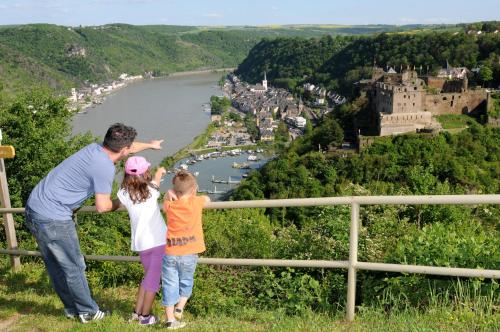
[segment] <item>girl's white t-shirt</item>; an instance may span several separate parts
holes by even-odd
[[[128,210],[131,226],[131,251],[142,251],[166,244],[166,239],[167,227],[162,215],[158,204],[158,200],[160,193],[158,190],[149,186],[149,190],[152,195],[145,201],[134,204],[129,195],[124,189],[120,189],[117,194],[120,201],[126,208]]]

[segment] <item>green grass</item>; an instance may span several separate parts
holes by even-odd
[[[436,301],[424,310],[409,308],[393,310],[360,306],[354,323],[345,322],[343,309],[330,313],[320,313],[308,311],[293,316],[287,315],[280,311],[262,311],[246,307],[234,307],[234,314],[219,316],[213,314],[205,316],[192,316],[187,308],[186,319],[188,326],[182,331],[359,331],[498,331],[500,327],[500,315],[496,306],[487,314],[480,302],[468,303],[467,296],[456,304],[445,301],[446,305],[442,305],[439,296],[435,296]],[[22,271],[16,274],[11,272],[8,265],[9,259],[3,256],[0,261],[0,331],[122,331],[142,331],[138,325],[127,323],[127,317],[133,305],[135,293],[135,286],[123,286],[112,288],[93,287],[96,300],[103,307],[113,310],[112,316],[104,320],[83,325],[74,320],[69,320],[62,316],[62,306],[49,284],[43,265],[36,262],[24,263]],[[157,299],[154,311],[159,315],[162,311]],[[147,330],[165,330],[160,325]]]
[[[447,114],[445,115],[440,115],[436,117],[437,119],[441,124],[444,130],[445,129],[453,129],[464,128],[468,127],[469,123],[470,124],[477,121],[475,119],[467,115]]]
[[[488,115],[494,118],[499,119],[500,119],[500,93],[498,93],[493,95],[492,94],[491,102],[492,100],[492,105],[488,111]]]

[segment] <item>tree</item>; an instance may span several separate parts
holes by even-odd
[[[330,146],[337,146],[341,144],[343,140],[343,130],[337,121],[330,116],[327,116],[314,133],[312,139],[312,143],[316,148],[319,144],[323,150]]]
[[[231,101],[226,97],[220,97],[213,95],[212,95],[210,99],[211,107],[211,113],[214,114],[221,114],[228,110],[231,105]]]
[[[481,81],[485,83],[486,84],[492,80],[493,80],[493,73],[492,69],[488,66],[487,65],[483,65],[480,70],[479,74]]]
[[[241,121],[241,117],[239,113],[234,113],[230,112],[228,116],[230,120],[237,122]]]
[[[71,112],[67,110],[65,98],[56,98],[47,90],[37,89],[19,96],[11,103],[4,106],[0,111],[0,124],[4,137],[3,144],[13,145],[16,150],[16,158],[6,161],[6,168],[8,176],[9,187],[13,206],[24,206],[33,187],[53,168],[68,156],[93,140],[90,134],[83,136],[70,137],[71,131],[70,121],[72,116]]]
[[[45,175],[67,157],[94,139],[89,134],[82,136],[70,137],[71,131],[70,121],[73,114],[66,109],[66,99],[53,97],[48,90],[39,89],[18,96],[11,102],[0,106],[0,127],[3,133],[3,139],[2,144],[15,146],[16,152],[16,157],[5,161],[11,202],[13,207],[25,206],[32,189]],[[17,226],[17,236],[20,241],[32,238],[25,227]],[[16,222],[22,221],[22,215],[15,215]],[[0,240],[4,240],[4,235],[0,233]]]

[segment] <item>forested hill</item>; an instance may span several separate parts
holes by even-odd
[[[60,92],[68,93],[68,88],[81,85],[86,81],[97,83],[116,78],[121,73],[140,74],[146,71],[160,75],[177,71],[230,67],[236,67],[248,54],[249,50],[263,38],[287,37],[291,36],[314,37],[326,35],[351,35],[427,29],[449,30],[460,29],[455,26],[395,26],[387,25],[343,26],[329,25],[323,26],[305,25],[251,27],[200,27],[155,25],[149,26],[138,26],[119,24],[89,27],[68,27],[45,24],[33,24],[17,26],[0,26],[0,89],[7,93],[23,91],[34,85],[46,85]]]
[[[245,57],[249,49],[258,41],[258,37],[229,31],[206,31],[186,34],[180,37],[179,33],[191,30],[180,27],[146,27],[126,25],[111,25],[98,27],[72,28],[50,25],[26,25],[22,26],[0,28],[0,84],[10,92],[24,91],[27,87],[38,84],[47,85],[57,90],[63,91],[87,81],[100,82],[117,78],[120,73],[139,74],[150,71],[157,75],[163,75],[171,72],[198,69],[229,67],[234,66]]]
[[[479,83],[496,86],[500,83],[500,35],[492,33],[477,35],[469,35],[465,33],[437,32],[433,31],[414,34],[380,34],[373,36],[351,36],[323,37],[319,39],[290,38],[266,39],[257,44],[238,68],[237,73],[247,81],[254,82],[261,80],[262,74],[265,70],[269,81],[292,88],[305,81],[323,84],[325,87],[339,91],[347,95],[351,94],[355,82],[370,75],[374,62],[383,67],[389,65],[397,68],[411,66],[426,73],[428,65],[430,73],[446,65],[447,61],[453,66],[465,66],[470,69],[483,66],[491,70],[492,78]]]

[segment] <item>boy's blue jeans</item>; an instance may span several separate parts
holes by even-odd
[[[99,310],[98,306],[92,298],[85,274],[86,267],[83,255],[81,254],[79,241],[73,220],[66,220],[62,221],[49,219],[35,212],[28,207],[26,207],[25,217],[27,226],[36,239],[39,249],[41,253],[54,288],[64,305],[66,314],[93,314]]]
[[[194,274],[197,264],[198,258],[198,254],[192,254],[183,256],[165,255],[163,257],[162,272],[162,306],[175,306],[179,301],[180,297],[184,297],[188,298],[191,296],[194,282]]]

